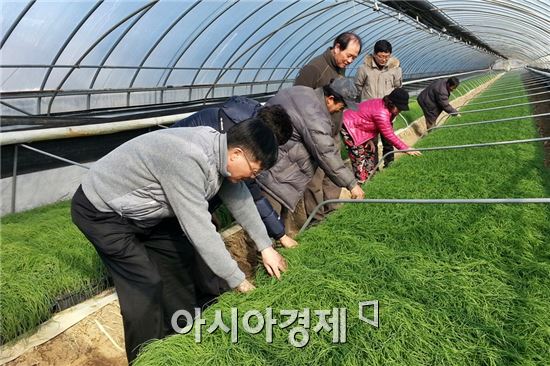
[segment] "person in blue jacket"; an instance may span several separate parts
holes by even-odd
[[[233,126],[243,121],[257,116],[272,129],[280,145],[284,145],[290,138],[292,134],[292,126],[290,118],[284,109],[280,105],[264,106],[255,100],[240,96],[235,96],[230,98],[220,106],[203,109],[186,118],[175,123],[170,127],[188,127],[207,126],[224,133]],[[281,243],[286,248],[296,247],[297,242],[285,233],[285,228],[279,216],[264,196],[255,180],[250,180],[246,183],[254,199],[257,208],[270,236]],[[221,203],[217,196],[210,201],[210,211],[214,211]]]

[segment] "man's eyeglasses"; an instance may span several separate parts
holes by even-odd
[[[261,170],[255,170],[253,169],[249,160],[245,153],[243,151],[243,155],[247,163],[249,169],[251,173],[250,179],[256,179],[256,178],[261,172]]]
[[[384,54],[382,53],[377,53],[373,55],[378,59],[383,60],[388,60],[391,56],[391,54],[389,53]]]

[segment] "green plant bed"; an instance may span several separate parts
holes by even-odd
[[[72,301],[68,296],[86,297],[92,295],[105,286],[106,276],[102,264],[93,247],[71,222],[69,202],[64,202],[25,212],[2,217],[2,244],[0,254],[1,271],[0,282],[0,294],[1,344],[6,343],[34,329],[41,323],[50,318],[58,302],[65,303]]]
[[[206,322],[200,343],[196,343],[193,334],[177,335],[147,345],[135,365],[378,365],[472,365],[547,364],[550,357],[550,207],[545,205],[416,205],[348,204],[299,237],[299,248],[284,251],[290,267],[280,283],[261,273],[256,278],[258,289],[247,295],[228,293],[203,314]],[[550,172],[543,167],[542,143],[462,150],[426,152],[422,157],[405,157],[396,161],[391,169],[384,170],[366,185],[367,198],[489,198],[550,197]],[[319,318],[312,315],[308,344],[300,350],[289,343],[289,333],[296,323],[288,328],[273,327],[273,343],[266,342],[265,328],[258,334],[247,334],[240,323],[246,311],[254,309],[265,315],[267,308],[272,308],[278,322],[288,318],[279,314],[283,310],[347,308],[346,343],[332,343],[332,332],[312,330]],[[518,122],[436,130],[419,143],[420,147],[453,145],[537,137],[533,122]],[[218,329],[210,335],[206,330],[212,323],[216,310],[221,310],[225,324],[231,325],[230,307],[239,309],[239,341],[232,345],[231,336]],[[465,114],[448,123],[461,123],[530,113],[529,105],[486,113]],[[379,329],[358,319],[358,302],[379,300]]]

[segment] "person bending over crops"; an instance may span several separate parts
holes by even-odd
[[[362,41],[359,35],[348,31],[340,34],[333,40],[333,46],[328,48],[321,54],[313,58],[299,70],[298,74],[294,82],[294,86],[300,85],[309,87],[314,89],[323,87],[328,84],[334,79],[345,76],[346,68],[351,65],[361,52],[362,46]],[[308,215],[324,200],[339,198],[341,191],[341,187],[337,186],[329,177],[325,175],[323,169],[317,168],[314,175],[308,184],[303,194],[304,209]],[[342,111],[331,114],[333,125],[332,135],[336,142],[336,146],[340,147],[340,141],[339,132],[342,122]],[[336,209],[338,205],[326,205],[316,212],[315,220],[321,221],[327,214]]]
[[[322,88],[313,89],[303,86],[296,86],[279,91],[276,95],[267,101],[266,105],[281,105],[290,116],[293,128],[292,136],[287,143],[279,147],[279,158],[274,167],[264,172],[257,180],[268,199],[275,209],[280,212],[287,209],[293,211],[318,167],[324,170],[325,174],[338,186],[348,188],[351,192],[352,198],[364,198],[364,193],[353,174],[344,164],[340,155],[340,148],[333,137],[334,123],[330,115],[336,113],[347,107],[354,107],[357,91],[351,79],[339,78]]]
[[[409,95],[405,89],[401,88],[396,88],[388,95],[380,99],[371,99],[361,102],[357,111],[349,110],[344,111],[343,126],[341,131],[355,175],[359,182],[362,183],[373,173],[378,161],[376,142],[379,133],[396,148],[402,150],[410,148],[395,135],[393,128],[393,120],[401,111],[409,109],[408,104]],[[406,152],[410,155],[422,155],[417,151]]]
[[[423,111],[426,122],[427,130],[436,125],[436,120],[443,110],[453,116],[460,116],[459,112],[449,104],[449,95],[459,86],[459,79],[455,77],[437,80],[433,82],[420,93],[417,98],[418,103]]]
[[[171,319],[176,310],[192,311],[196,304],[193,263],[196,251],[215,274],[224,279],[231,288],[244,292],[254,289],[229,253],[211,221],[211,216],[208,210],[208,200],[218,194],[236,220],[248,233],[255,243],[268,273],[279,278],[286,265],[284,258],[275,251],[250,194],[242,180],[254,178],[263,170],[268,169],[276,163],[278,143],[271,129],[258,119],[251,119],[234,126],[225,135],[207,127],[165,129],[144,134],[125,143],[95,163],[83,180],[72,200],[71,213],[73,221],[94,246],[114,281],[123,319],[127,358],[129,362],[135,360],[141,344],[153,339],[160,339],[172,332]],[[175,216],[182,228],[153,241],[155,233],[164,218]]]
[[[258,117],[273,130],[280,146],[284,144],[289,140],[292,133],[292,126],[289,116],[281,106],[263,106],[255,100],[240,96],[235,96],[230,98],[219,107],[214,107],[203,109],[186,118],[176,122],[170,127],[184,127],[209,126],[223,133],[236,124],[253,117]],[[295,247],[298,243],[292,238],[286,234],[284,224],[267,199],[262,195],[259,187],[255,180],[250,180],[246,183],[254,199],[257,208],[270,236],[280,242],[283,247],[290,248]],[[216,196],[210,202],[210,211],[212,212],[220,206],[220,199]]]

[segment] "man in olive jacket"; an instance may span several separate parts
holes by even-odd
[[[276,210],[285,208],[293,212],[318,166],[325,172],[325,173],[337,186],[349,188],[353,198],[363,199],[364,194],[353,174],[344,164],[340,155],[340,150],[332,135],[333,123],[330,115],[340,111],[345,107],[355,107],[356,88],[351,80],[343,78],[339,78],[323,88],[312,89],[304,86],[296,86],[279,91],[276,95],[267,101],[267,105],[281,105],[290,116],[293,127],[293,132],[289,142],[279,147],[279,157],[276,164],[269,170],[261,174],[257,179],[261,187]]]
[[[433,82],[418,95],[417,100],[424,113],[427,129],[432,128],[435,124],[438,117],[443,110],[450,114],[450,115],[459,116],[458,111],[449,104],[449,97],[452,91],[453,91],[459,86],[459,79],[455,77],[452,77],[448,79],[441,79]]]
[[[345,32],[336,37],[333,43],[333,47],[328,48],[324,53],[315,57],[306,65],[300,70],[294,84],[296,86],[300,85],[309,87],[314,89],[322,87],[329,84],[331,80],[345,76],[345,68],[355,60],[361,51],[362,44],[359,36],[351,32]],[[338,198],[342,189],[336,186],[324,173],[323,169],[317,169],[315,174],[304,193],[304,204],[306,213],[309,215],[318,204],[324,200]],[[337,146],[339,146],[339,134],[342,124],[342,112],[332,113],[333,126],[332,135],[334,138]],[[321,209],[314,219],[321,220],[325,214],[332,210],[336,206],[332,205]]]

